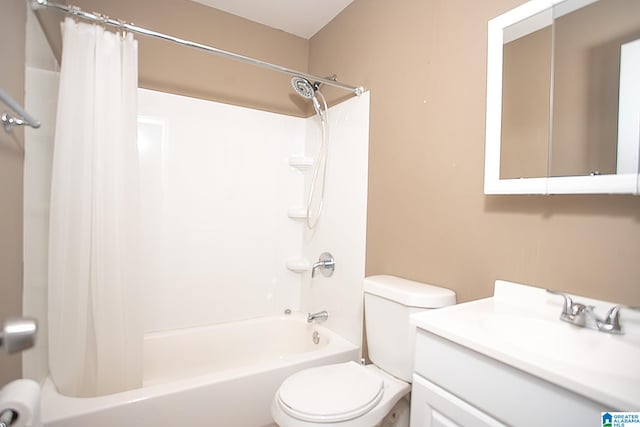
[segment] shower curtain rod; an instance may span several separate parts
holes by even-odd
[[[60,4],[44,0],[30,0],[31,8],[34,10],[45,8],[51,8],[82,19],[140,34],[161,39],[208,52],[223,57],[291,75],[303,77],[313,83],[317,82],[342,89],[350,91],[359,96],[364,92],[363,86],[351,86],[326,77],[320,77],[242,55],[223,50],[210,46],[147,29],[95,12],[90,13],[86,12],[75,6]]]

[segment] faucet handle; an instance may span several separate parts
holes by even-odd
[[[621,308],[621,306],[619,305],[615,305],[609,309],[606,315],[605,320],[608,322],[615,323],[613,322],[618,323],[619,321],[619,312]]]
[[[623,307],[619,305],[615,305],[609,309],[604,319],[597,321],[598,330],[611,333],[618,334],[622,334],[622,328],[620,324],[619,311]]]
[[[335,270],[335,260],[330,252],[323,252],[319,257],[319,261],[312,264],[311,277],[314,278],[316,270],[320,269],[321,273],[326,277],[331,277]]]
[[[572,298],[568,295],[561,292],[549,289],[546,289],[546,292],[556,295],[562,296],[564,299],[561,317],[572,316],[580,313],[573,312],[580,308],[575,306],[574,305]],[[585,306],[582,306],[582,310],[584,310]]]

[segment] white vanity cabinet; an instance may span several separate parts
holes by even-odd
[[[601,413],[612,409],[455,343],[418,328],[416,344],[416,361],[412,389],[411,412],[411,427],[496,426],[531,426],[552,425],[581,426],[598,425]]]
[[[493,297],[414,314],[412,320],[416,327],[416,349],[411,404],[411,427],[492,426],[536,427],[544,425],[563,426],[602,426],[601,414],[605,412],[640,412],[640,311],[626,310],[621,321],[624,334],[610,334],[561,321],[559,317],[563,304],[563,299],[542,289],[510,282],[496,281]],[[613,303],[572,295],[574,302],[594,307],[592,313],[606,313]]]

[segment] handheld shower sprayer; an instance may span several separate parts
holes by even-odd
[[[323,208],[328,156],[328,108],[326,100],[319,90],[320,82],[311,83],[308,79],[298,76],[294,76],[291,80],[292,87],[301,96],[306,99],[310,99],[317,114],[320,120],[322,132],[322,138],[319,150],[314,162],[313,174],[307,199],[306,214],[306,225],[310,230],[314,229],[321,215]]]
[[[308,80],[302,77],[295,76],[291,80],[292,86],[297,93],[301,96],[306,99],[310,99],[317,114],[322,117],[322,110],[321,105],[315,92],[319,89],[320,83],[318,82],[312,83]]]
[[[314,109],[319,116],[322,116],[322,110],[319,102],[317,97],[315,95],[311,98],[312,100],[312,102]]]

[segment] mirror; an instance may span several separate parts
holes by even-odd
[[[636,0],[532,0],[490,21],[488,39],[487,93],[487,117],[485,161],[485,194],[638,193],[638,159],[640,152],[640,19],[640,3]]]

